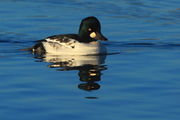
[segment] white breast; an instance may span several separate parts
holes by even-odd
[[[47,39],[47,41],[42,43],[44,44],[43,45],[47,53],[51,54],[60,55],[89,55],[100,54],[104,54],[106,53],[106,49],[104,45],[99,41],[88,43],[81,43],[73,39],[72,39],[68,42],[65,43],[56,41],[57,40],[53,40]]]

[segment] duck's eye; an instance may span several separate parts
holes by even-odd
[[[92,31],[91,27],[90,29],[89,27],[88,31]]]

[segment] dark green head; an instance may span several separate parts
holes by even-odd
[[[101,26],[99,21],[96,17],[90,16],[91,17],[84,18],[81,22],[79,30],[79,35],[82,40],[84,40],[81,42],[89,42],[99,40],[107,41],[107,38],[104,37],[101,32]]]

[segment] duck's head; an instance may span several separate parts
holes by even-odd
[[[107,38],[102,35],[101,30],[101,26],[99,21],[96,17],[90,16],[91,17],[84,18],[81,22],[79,30],[79,35],[83,41],[84,42],[89,42],[98,40],[107,41]]]

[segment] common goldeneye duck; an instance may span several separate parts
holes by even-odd
[[[102,35],[101,30],[101,26],[99,21],[96,17],[90,16],[91,17],[84,18],[81,22],[79,29],[79,33],[77,34],[70,34],[56,35],[48,37],[46,39],[38,41],[38,43],[31,48],[32,52],[35,53],[42,54],[46,53],[58,55],[87,55],[100,54],[104,54],[106,53],[106,49],[104,45],[99,41],[97,40],[107,41],[107,38]]]

